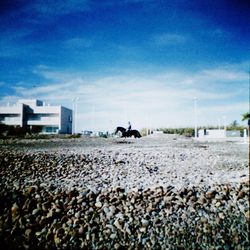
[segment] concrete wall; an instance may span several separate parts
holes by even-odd
[[[21,126],[22,128],[23,124],[23,119],[24,105],[22,104],[18,104],[18,105],[2,107],[0,107],[0,122],[7,125]]]
[[[67,134],[71,134],[72,132],[72,110],[69,109],[62,106],[61,105],[60,120],[61,120],[60,123],[60,133]]]
[[[240,131],[238,130],[234,130],[230,131],[231,130],[227,131],[226,132],[226,137],[240,137],[241,135],[240,136]]]
[[[225,138],[226,135],[224,130],[214,129],[205,129],[207,130],[202,129],[198,131],[198,137],[201,138]]]
[[[40,107],[34,108],[32,113],[27,114],[27,125],[47,125],[60,126],[60,113],[61,111],[60,106],[49,107],[45,106],[46,107]]]
[[[198,131],[198,137],[201,138],[218,138],[235,137],[240,137],[240,131],[236,130],[230,131],[222,129],[221,130],[217,129],[205,129],[207,130],[202,129]]]

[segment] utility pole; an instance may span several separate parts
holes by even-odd
[[[92,131],[94,135],[95,129],[95,118],[96,114],[95,116],[96,110],[95,109],[95,105],[93,105],[92,108]]]
[[[226,132],[226,116],[224,115],[223,117],[224,129]]]
[[[73,105],[73,112],[72,127],[72,134],[76,133],[77,131],[77,103],[79,99],[79,97],[75,97],[72,99]],[[73,130],[74,127],[74,132]]]
[[[74,122],[75,117],[74,112],[75,112],[74,103],[74,97],[72,100],[72,136],[74,133],[74,126],[75,120]]]
[[[197,99],[198,101],[197,97],[194,97],[194,118],[195,132],[195,138],[196,140],[198,136],[197,131]]]
[[[220,131],[221,127],[221,119],[219,117],[218,122],[218,128]]]

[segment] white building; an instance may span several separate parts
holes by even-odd
[[[60,105],[56,106],[45,105],[45,102],[39,100],[33,99],[28,99],[26,100],[19,100],[16,104],[12,106],[8,105],[9,106],[0,107],[0,123],[8,125],[18,126],[23,127],[28,126],[34,131],[42,133],[53,133],[72,134],[72,110],[71,110]]]
[[[235,137],[240,137],[240,131],[238,130],[234,130],[230,131],[222,129],[200,129],[198,132],[198,137],[201,138],[218,138]]]

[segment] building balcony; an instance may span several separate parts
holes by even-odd
[[[27,125],[39,125],[37,126],[41,125],[43,126],[46,125],[59,125],[60,123],[59,119],[58,118],[56,119],[49,119],[33,120],[29,120],[27,121]]]

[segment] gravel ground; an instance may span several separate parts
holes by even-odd
[[[249,186],[248,145],[235,141],[205,142],[174,135],[146,136],[140,139],[100,138],[60,139],[46,140],[0,140],[0,240],[4,249],[12,248],[25,249],[185,249],[249,249]]]
[[[73,186],[78,187],[85,187],[95,191],[105,189],[112,187],[121,186],[127,190],[135,188],[146,188],[160,185],[164,187],[171,185],[178,189],[184,186],[211,185],[225,183],[235,183],[248,180],[248,151],[247,144],[232,142],[197,142],[189,138],[172,135],[163,135],[157,136],[146,137],[139,139],[127,139],[125,140],[117,138],[110,139],[94,138],[85,138],[68,140],[56,139],[51,141],[45,140],[25,140],[0,143],[1,150],[26,155],[30,161],[38,160],[45,161],[52,166],[51,171],[55,171],[59,172],[63,167],[64,173],[60,173],[60,178],[56,178],[49,175],[47,179],[43,176],[24,176],[24,181],[32,182],[41,177],[41,182],[55,183],[65,189],[69,189]]]

